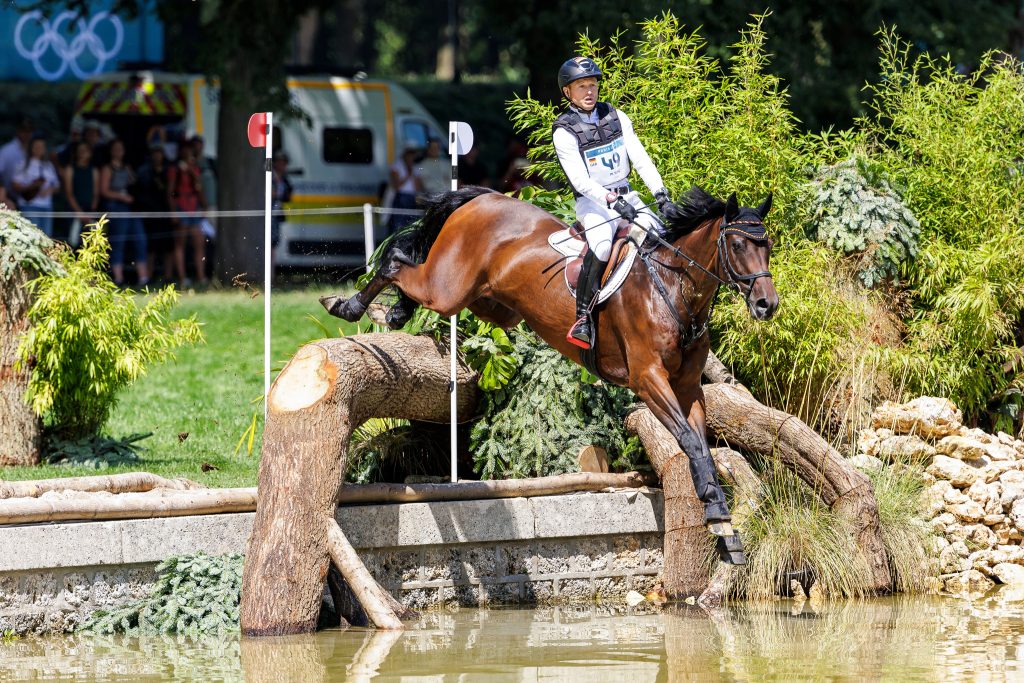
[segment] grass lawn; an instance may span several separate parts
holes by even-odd
[[[263,297],[235,291],[184,294],[172,315],[182,318],[194,314],[201,323],[206,343],[178,350],[176,359],[150,368],[150,372],[122,394],[104,433],[117,437],[152,431],[153,435],[142,441],[142,460],[132,466],[102,469],[53,466],[0,468],[0,478],[13,480],[88,475],[143,470],[169,477],[185,477],[212,487],[256,486],[263,418],[262,397],[263,388]],[[325,336],[321,328],[308,317],[312,315],[336,336],[339,326],[353,334],[357,327],[328,315],[318,301],[322,288],[273,292],[272,329],[272,378],[302,343]],[[257,415],[257,427],[251,456],[244,447],[235,454],[236,445]],[[217,468],[203,472],[204,464]]]

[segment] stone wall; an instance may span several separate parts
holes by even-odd
[[[863,469],[881,467],[884,461],[897,464],[911,462],[924,466],[926,489],[923,495],[921,514],[935,535],[936,581],[932,590],[955,594],[984,595],[997,584],[1024,585],[1024,441],[1001,432],[994,435],[963,425],[961,411],[951,402],[943,398],[921,397],[905,404],[885,403],[873,413],[871,428],[860,432],[855,464]]]
[[[340,507],[337,518],[373,575],[407,605],[418,608],[530,603],[555,604],[622,600],[629,589],[645,592],[653,586],[662,567],[662,498],[660,493],[631,491],[497,500]],[[70,631],[96,609],[115,607],[145,596],[153,586],[155,564],[170,556],[200,552],[219,554],[244,552],[254,517],[252,513],[97,522],[63,523],[0,527],[0,632],[35,633]]]

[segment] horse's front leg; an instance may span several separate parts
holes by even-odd
[[[718,536],[718,551],[723,560],[732,564],[744,564],[745,560],[739,538],[733,531],[730,524],[731,518],[724,492],[717,479],[714,463],[706,439],[704,427],[703,397],[698,383],[694,389],[677,396],[664,367],[647,367],[636,381],[637,393],[674,437],[688,459],[689,468],[697,496],[704,505],[704,520],[710,532]]]

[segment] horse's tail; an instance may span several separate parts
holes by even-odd
[[[389,262],[392,250],[396,248],[417,263],[424,262],[429,251],[448,218],[460,207],[479,196],[496,191],[487,188],[476,186],[467,186],[458,190],[431,195],[418,202],[425,207],[425,213],[420,219],[386,239],[377,250],[374,257],[374,268],[379,269]]]

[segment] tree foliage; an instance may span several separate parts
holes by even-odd
[[[921,251],[915,266],[904,268],[911,308],[902,345],[883,350],[887,359],[906,379],[909,390],[949,396],[969,415],[978,415],[1020,389],[1022,378],[1018,345],[1024,302],[1024,185],[1020,171],[1024,150],[1024,75],[1020,63],[992,53],[983,56],[980,70],[971,76],[963,76],[951,61],[926,55],[913,57],[910,46],[893,31],[882,32],[881,83],[871,89],[873,114],[858,123],[871,135],[871,152],[906,189],[904,199],[921,222]]]
[[[806,190],[811,216],[808,228],[810,236],[847,255],[856,255],[856,269],[862,283],[868,288],[888,280],[894,283],[902,267],[917,255],[920,224],[903,201],[899,191],[891,185],[884,170],[859,155],[837,164],[821,167]]]
[[[505,387],[484,394],[482,419],[474,425],[470,444],[478,474],[484,479],[536,477],[580,471],[575,456],[584,445],[599,445],[607,450],[611,466],[617,469],[637,469],[641,452],[638,444],[625,433],[622,420],[634,400],[632,393],[619,387],[581,382],[581,369],[538,339],[531,331],[518,330],[512,335],[519,368]]]
[[[168,315],[178,297],[172,286],[159,290],[140,310],[130,292],[119,290],[106,274],[109,245],[101,222],[83,235],[83,246],[77,254],[65,250],[59,257],[61,272],[41,276],[29,284],[36,297],[28,313],[31,326],[19,346],[18,361],[31,369],[27,399],[35,412],[63,439],[77,439],[98,434],[117,401],[117,394],[145,373],[147,365],[169,358],[176,347],[200,341],[202,336],[196,319],[169,320]]]
[[[156,566],[157,580],[148,598],[111,610],[98,610],[79,629],[101,634],[123,633],[133,635],[176,634],[193,636],[206,635],[217,635],[238,630],[243,561],[243,555],[211,556],[201,552],[195,555],[172,557]]]

